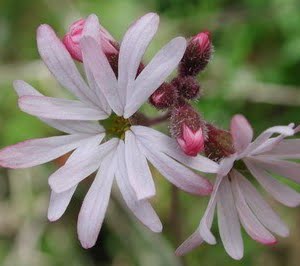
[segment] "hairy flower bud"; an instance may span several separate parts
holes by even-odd
[[[200,95],[200,86],[196,79],[192,76],[188,76],[184,77],[178,77],[174,79],[173,79],[172,83],[177,90],[178,94],[183,97],[189,100],[198,98]]]
[[[204,149],[205,133],[205,127],[203,122],[199,115],[189,104],[185,103],[181,103],[172,110],[170,124],[170,128],[172,136],[176,139],[179,145],[184,152],[186,154],[190,156],[195,156]]]
[[[207,137],[205,141],[205,152],[206,156],[213,160],[218,161],[223,158],[229,156],[235,152],[230,132],[216,128],[216,127],[210,124],[206,124],[207,132]]]
[[[85,23],[85,19],[80,19],[72,24],[69,29],[69,30],[63,38],[63,42],[65,46],[71,55],[74,59],[79,61],[82,62],[82,55],[80,45],[79,43],[81,38]],[[114,38],[110,35],[106,29],[101,26],[100,31],[101,42],[102,48],[105,54],[109,55],[112,54],[117,54],[118,52],[117,48],[116,47]]]
[[[162,109],[169,108],[170,106],[174,105],[178,97],[177,92],[175,88],[172,84],[168,83],[164,83],[150,96],[149,101],[152,105],[158,109]]]
[[[206,67],[211,57],[213,50],[212,44],[210,38],[210,32],[202,32],[191,38],[189,42],[185,53],[182,59],[179,67],[179,71],[182,76],[195,76]]]

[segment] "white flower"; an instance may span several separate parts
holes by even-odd
[[[276,238],[272,234],[272,232],[282,237],[287,237],[289,233],[287,226],[283,223],[279,217],[262,197],[251,183],[239,170],[235,168],[234,164],[241,160],[260,185],[278,201],[287,206],[294,207],[300,205],[300,194],[277,180],[270,174],[277,174],[300,184],[300,164],[285,159],[300,159],[300,139],[291,139],[285,140],[284,138],[288,136],[292,136],[300,130],[299,126],[295,129],[293,124],[286,126],[276,126],[268,129],[261,134],[252,142],[253,135],[253,131],[247,120],[242,115],[237,115],[233,117],[231,124],[231,134],[233,138],[233,142],[236,153],[229,157],[222,160],[212,194],[207,208],[197,230],[177,249],[176,254],[183,255],[204,242],[215,245],[216,241],[210,230],[212,223],[216,206],[217,206],[218,223],[221,239],[228,254],[235,259],[241,259],[243,255],[243,243],[241,233],[240,223],[251,238],[265,245],[271,245],[277,242]],[[271,137],[275,134],[279,136]]]
[[[186,46],[185,38],[179,37],[174,39],[161,49],[136,78],[137,71],[145,51],[158,28],[159,19],[156,14],[149,13],[134,23],[126,33],[120,47],[117,79],[99,44],[100,25],[96,16],[92,15],[87,19],[80,42],[84,67],[88,84],[84,81],[65,47],[50,27],[46,25],[40,26],[37,33],[38,49],[43,60],[60,84],[74,94],[79,100],[58,99],[44,96],[23,81],[15,81],[14,86],[19,96],[19,105],[22,110],[38,117],[47,124],[70,135],[30,140],[8,147],[0,151],[0,165],[4,167],[17,168],[30,167],[48,162],[70,151],[75,150],[65,164],[49,177],[49,181],[52,191],[48,214],[49,220],[55,220],[61,217],[68,205],[79,182],[97,170],[97,175],[83,202],[78,220],[78,236],[84,248],[92,247],[96,241],[106,212],[114,177],[126,203],[139,220],[155,232],[160,232],[162,228],[160,220],[146,199],[155,195],[155,188],[147,159],[171,182],[180,188],[193,194],[208,195],[212,190],[211,184],[205,179],[188,168],[206,172],[217,172],[218,164],[202,156],[191,158],[182,153],[174,140],[152,129],[141,126],[132,126],[129,119],[176,67],[184,54]],[[111,115],[122,133],[118,131],[119,138],[112,138],[99,146],[107,132],[97,121],[110,117],[112,110],[116,115]]]

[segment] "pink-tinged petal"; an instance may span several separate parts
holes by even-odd
[[[225,179],[226,177],[218,175],[213,188],[213,191],[210,198],[208,205],[202,218],[200,222],[199,231],[203,239],[208,243],[212,245],[216,244],[216,240],[214,236],[211,231],[211,228],[214,216],[216,204],[217,202],[217,197],[218,189],[224,177]]]
[[[265,154],[264,155],[276,158],[285,159],[299,159],[300,157],[300,140],[298,139],[291,139],[287,140],[283,140],[274,147],[273,148],[271,151],[269,151]]]
[[[253,137],[253,131],[251,126],[246,118],[242,115],[236,115],[232,118],[231,122],[230,131],[232,136],[235,149],[237,152],[241,152],[245,150],[251,142]]]
[[[146,200],[138,200],[135,192],[132,188],[127,174],[127,168],[125,162],[125,147],[124,143],[120,140],[117,154],[118,152],[118,168],[116,171],[116,180],[119,188],[124,200],[128,207],[139,220],[147,227],[154,232],[162,232],[162,225],[160,220],[150,203]]]
[[[37,31],[37,43],[39,52],[44,62],[47,66],[51,72],[61,85],[69,90],[82,101],[91,105],[95,106],[94,102],[95,94],[87,85],[77,69],[75,64],[72,59],[69,53],[61,41],[56,35],[52,28],[48,25],[40,25]]]
[[[237,180],[240,176],[236,174],[236,171],[233,171],[230,176],[231,176],[232,191],[234,195],[235,201],[235,205],[239,215],[240,220],[244,228],[251,238],[265,245],[272,245],[277,243],[276,238],[264,227],[253,213],[246,202],[244,195],[240,188]]]
[[[50,221],[54,221],[59,219],[64,213],[69,204],[77,186],[74,186],[68,190],[61,193],[57,193],[53,191],[51,191],[51,195],[49,204],[48,213],[48,218]],[[99,144],[102,140],[104,136],[96,136],[94,137],[89,140],[83,145],[77,148],[71,155],[68,159],[66,163],[67,164],[74,162],[78,162],[77,161],[84,158],[89,155],[90,151],[90,149],[92,149]]]
[[[264,143],[274,134],[280,134],[284,136],[290,136],[294,135],[294,131],[291,124],[288,126],[278,126],[272,127],[266,130],[259,135],[248,147],[243,153],[247,155],[251,155],[256,154]]]
[[[231,155],[233,156],[227,157],[221,160],[219,169],[218,174],[218,175],[222,176],[226,176],[230,171],[231,170],[236,159],[236,154]]]
[[[300,183],[300,164],[295,162],[286,161],[277,159],[267,156],[255,156],[254,159],[259,166],[264,169],[272,173],[277,174],[284,177],[292,180],[298,183]]]
[[[39,117],[40,120],[49,125],[52,127],[64,132],[71,134],[98,134],[104,132],[104,128],[97,122],[91,121],[80,121],[64,120],[44,119]],[[40,93],[30,85],[27,83],[21,80],[15,80],[13,83],[14,88],[16,91],[19,97],[26,96],[44,96]]]
[[[139,147],[138,147],[135,135],[130,131],[126,131],[125,136],[125,144],[126,166],[127,168],[129,181],[136,194],[138,200],[149,198],[154,196],[156,192],[155,187],[151,173],[145,156],[141,152]]]
[[[212,191],[212,186],[208,180],[197,174],[192,171],[188,168],[179,163],[170,157],[160,152],[149,148],[142,143],[138,142],[139,147],[142,152],[151,163],[168,181],[172,183],[179,188],[189,193],[199,195],[209,195]]]
[[[0,150],[0,166],[8,168],[26,168],[42,164],[48,162],[57,158],[73,150],[86,142],[92,136],[88,135],[74,135],[60,136],[45,138],[29,140],[12,145]]]
[[[241,234],[239,219],[235,205],[230,183],[227,177],[222,182],[219,188],[217,203],[218,223],[221,239],[223,243],[225,249],[230,256],[234,259],[238,260],[243,257],[243,242]]]
[[[172,72],[177,66],[182,58],[186,48],[186,40],[182,37],[177,37],[171,41],[158,52],[150,62],[143,70],[132,84],[130,84],[130,88],[127,93],[126,105],[124,115],[125,119],[129,117],[136,112],[143,103],[145,103],[150,96],[165,80]],[[128,93],[130,91],[133,93]]]
[[[109,200],[113,181],[116,168],[116,160],[114,152],[105,158],[101,164],[101,169],[97,174],[94,181],[84,199],[78,218],[78,222],[77,226],[78,236],[82,246],[87,249],[93,247],[95,244],[102,226]]]
[[[198,230],[197,230],[186,240],[176,249],[175,254],[178,256],[182,256],[191,251],[203,243],[203,239],[202,239]]]
[[[247,167],[251,173],[264,188],[267,192],[271,194],[276,200],[287,206],[291,207],[295,207],[299,205],[300,203],[300,194],[296,192],[296,191],[285,185],[284,185],[275,179],[271,176],[264,170],[258,166],[257,165],[254,160],[249,159],[244,160],[244,161]]]
[[[89,68],[89,79],[93,78],[98,88],[105,97],[110,106],[115,113],[120,116],[123,112],[124,107],[121,101],[119,93],[117,80],[113,71],[105,55],[97,42],[92,37],[86,36],[87,37],[82,37],[80,42],[82,50],[84,64]]]
[[[133,92],[131,84],[135,79],[137,74],[138,68],[142,60],[142,58],[148,46],[155,34],[158,28],[159,20],[159,16],[154,13],[148,13],[139,19],[131,25],[125,34],[121,44],[120,49],[118,67],[118,83],[120,92],[119,92],[124,105],[125,106],[127,96],[131,96]]]
[[[237,181],[247,203],[253,212],[263,225],[268,229],[278,235],[286,238],[289,234],[289,230],[287,226],[273,210],[269,204],[264,200],[260,194],[256,189],[245,177],[238,173]]]
[[[88,106],[79,101],[63,99],[41,96],[23,96],[19,98],[19,106],[21,110],[32,115],[40,117],[53,119],[72,120],[103,120],[109,116],[104,112]]]
[[[154,129],[142,126],[132,126],[131,129],[140,141],[142,141],[144,145],[148,147],[149,149],[154,148],[168,155],[183,164],[195,170],[207,173],[215,173],[219,170],[219,165],[215,162],[201,155],[198,155],[195,157],[186,156],[183,152],[179,147],[177,142],[173,139],[166,135]]]
[[[49,184],[52,190],[53,190],[57,193],[63,192],[71,188],[76,185],[85,178],[94,172],[100,167],[102,160],[106,155],[108,153],[115,149],[117,145],[118,141],[117,139],[111,139],[111,140],[99,146],[93,148],[91,147],[88,152],[85,153],[84,156],[80,157],[73,161],[64,165],[49,177]]]

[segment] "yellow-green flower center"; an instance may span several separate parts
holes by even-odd
[[[115,115],[117,114],[112,114],[108,119],[100,121],[101,125],[105,128],[106,136],[109,138],[113,138],[115,137],[120,139],[124,139],[125,137],[125,132],[130,129],[131,124],[129,120],[122,117]]]

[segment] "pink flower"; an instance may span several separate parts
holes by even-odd
[[[228,254],[235,259],[241,259],[243,256],[243,244],[240,223],[251,238],[265,245],[272,245],[278,242],[271,232],[283,237],[287,237],[289,233],[288,228],[281,220],[251,183],[236,166],[242,162],[245,166],[247,171],[257,180],[260,185],[278,201],[287,206],[292,207],[297,207],[300,203],[300,194],[276,179],[270,174],[277,174],[295,182],[300,183],[300,164],[286,159],[300,159],[300,140],[296,139],[285,139],[286,137],[291,136],[300,131],[300,127],[294,128],[293,124],[286,126],[276,126],[268,129],[261,134],[252,142],[253,131],[247,120],[241,115],[237,115],[233,117],[231,124],[231,132],[236,153],[229,157],[225,158],[221,161],[220,167],[211,197],[207,208],[197,230],[177,249],[176,254],[181,255],[186,253],[204,242],[211,244],[216,244],[216,239],[212,234],[210,229],[212,225],[215,209],[217,207],[218,222],[221,239]],[[275,134],[279,136],[271,137]]]
[[[201,127],[196,131],[192,131],[186,124],[183,124],[182,129],[182,134],[181,136],[177,138],[177,141],[184,153],[190,156],[195,156],[199,153],[204,149],[204,138],[203,133]]]
[[[86,20],[84,19],[80,19],[75,22],[70,26],[69,30],[63,38],[63,42],[69,52],[74,59],[82,62],[82,53],[80,45],[80,40],[83,34],[83,30],[85,25]],[[115,42],[114,38],[110,35],[108,31],[100,25],[100,31],[99,37],[100,35],[101,46],[105,54],[117,54],[118,52],[115,46],[113,45]]]

